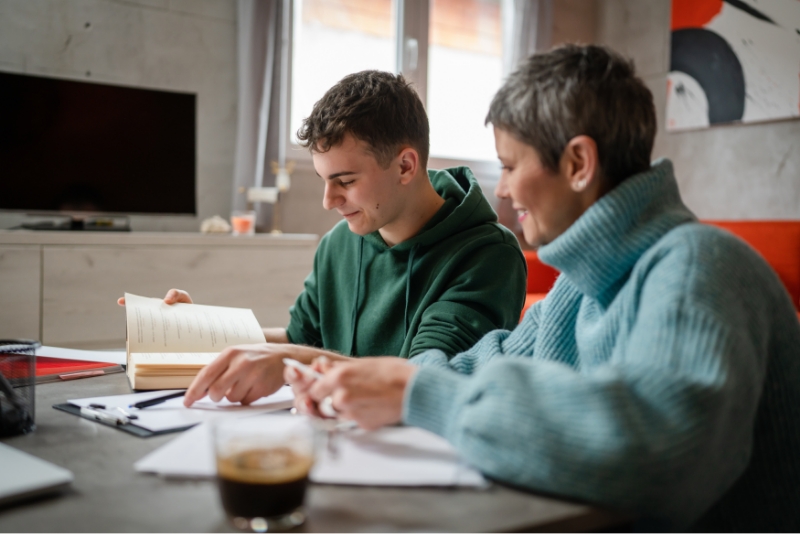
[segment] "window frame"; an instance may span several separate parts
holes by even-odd
[[[405,78],[415,86],[427,111],[428,75],[428,56],[430,25],[430,0],[393,0],[396,44],[395,72],[403,74]],[[492,192],[500,177],[500,164],[495,160],[437,157],[431,153],[428,163],[428,169],[440,169],[459,166],[467,166],[472,170],[488,198],[494,199]],[[299,167],[313,170],[312,159],[308,150],[294,143],[291,121],[287,121],[287,129],[284,133],[289,141],[286,157],[296,161]],[[291,111],[291,105],[293,78],[294,13],[294,1],[290,0],[291,20],[289,35],[288,103],[287,108]]]

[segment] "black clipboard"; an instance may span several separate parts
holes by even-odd
[[[115,428],[134,435],[141,438],[146,438],[158,435],[181,432],[193,427],[194,425],[176,428],[172,428],[155,432],[135,425],[130,423],[126,424],[113,424],[87,417],[83,417],[80,412],[80,407],[74,405],[69,403],[54,404],[52,407],[58,410],[66,412],[96,423]]]

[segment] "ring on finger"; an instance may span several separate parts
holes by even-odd
[[[333,400],[331,396],[327,396],[320,402],[319,407],[319,412],[323,415],[327,417],[336,418],[339,414],[333,406]]]

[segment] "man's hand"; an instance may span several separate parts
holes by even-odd
[[[214,402],[218,402],[225,396],[229,401],[249,404],[262,397],[272,394],[283,385],[283,357],[291,357],[286,354],[286,345],[268,344],[244,345],[229,347],[223,350],[218,357],[199,372],[188,389],[184,398],[184,405],[188,407],[207,394]]]
[[[167,304],[171,305],[177,303],[187,303],[192,304],[193,302],[188,292],[174,288],[169,290],[163,300]],[[125,306],[125,297],[120,297],[117,302],[121,306]]]
[[[222,351],[218,357],[200,371],[188,389],[184,398],[184,405],[188,407],[207,394],[214,402],[218,402],[225,396],[229,401],[249,404],[260,398],[274,393],[285,383],[283,378],[284,370],[283,358],[291,358],[307,364],[320,355],[327,354],[329,359],[347,359],[345,357],[310,347],[292,344],[266,343],[267,344],[244,345],[229,347]]]
[[[370,430],[401,421],[403,399],[406,387],[417,368],[403,359],[394,357],[367,358],[345,362],[329,362],[316,360],[312,365],[317,371],[325,373],[323,377],[312,382],[288,370],[283,375],[292,386],[296,394],[295,406],[302,412],[320,416],[316,406],[327,396],[331,396],[333,408],[345,419],[354,420],[363,428]]]

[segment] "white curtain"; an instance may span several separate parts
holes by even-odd
[[[552,43],[553,0],[504,0],[503,8],[504,28],[512,30],[504,32],[503,53],[503,71],[505,76],[511,73],[521,61],[537,51],[545,51],[549,49]]]
[[[282,80],[282,74],[288,76],[288,65],[282,65],[281,44],[290,37],[284,34],[288,25],[284,23],[284,8],[291,9],[291,2],[278,0],[238,0],[238,120],[234,172],[232,209],[245,209],[247,204],[246,192],[249,187],[273,186],[275,178],[271,171],[270,162],[282,159],[281,150],[285,150],[285,140],[280,138],[286,134],[281,129],[281,87],[289,80]],[[271,227],[272,205],[260,203],[256,226],[267,229]]]
[[[535,52],[548,50],[552,44],[552,0],[503,0],[502,10],[503,16],[503,76],[507,77],[516,67],[523,60]],[[512,230],[518,238],[523,248],[529,248],[524,239],[521,226],[517,218],[517,212],[513,209],[510,199],[500,199],[496,207],[500,223]]]

